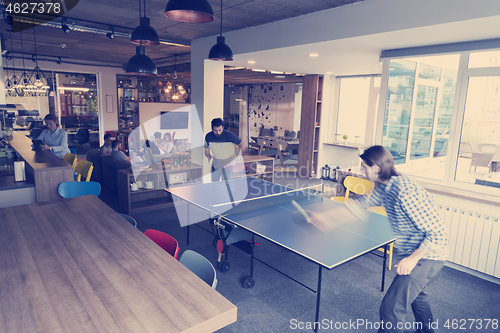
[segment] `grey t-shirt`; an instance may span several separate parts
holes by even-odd
[[[124,160],[128,157],[122,151],[118,150],[115,150],[111,152],[111,158],[123,161]]]

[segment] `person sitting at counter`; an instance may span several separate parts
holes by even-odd
[[[122,151],[121,150],[121,142],[118,140],[113,140],[112,143],[112,150],[111,155],[110,153],[111,158],[119,160],[124,161],[130,162],[130,158]]]
[[[62,159],[66,153],[70,153],[68,146],[67,133],[60,128],[56,117],[52,114],[47,114],[44,119],[46,124],[47,128],[46,127],[37,138],[43,142],[40,146],[42,150],[46,151],[48,150],[58,157]]]

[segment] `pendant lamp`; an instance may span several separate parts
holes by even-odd
[[[157,33],[150,25],[150,19],[146,15],[146,4],[144,0],[144,16],[141,16],[141,9],[140,0],[139,1],[140,25],[136,27],[132,33],[131,38],[131,42],[135,44],[141,44],[146,46],[153,45],[159,45],[159,37]]]
[[[157,70],[156,66],[152,60],[146,54],[146,50],[144,46],[141,45],[136,47],[136,54],[128,62],[126,66],[126,74],[149,76],[157,76]]]
[[[128,62],[126,66],[126,73],[128,74],[146,76],[157,76],[157,70],[156,66],[152,60],[146,54],[146,50],[142,43],[142,39],[140,39],[140,45],[136,47],[136,53]],[[139,28],[143,27],[143,25],[140,25]],[[139,1],[140,6],[140,0]]]
[[[233,59],[233,55],[232,51],[229,46],[225,43],[225,39],[222,35],[222,0],[221,1],[221,15],[220,32],[220,36],[217,37],[217,42],[211,49],[209,53],[209,59],[213,60],[224,61],[232,61]]]
[[[47,96],[49,92],[49,87],[47,83],[48,82],[46,78],[38,64],[37,50],[36,37],[36,25],[33,23],[34,44],[35,48],[35,56],[34,54],[33,59],[36,65],[34,69],[30,78],[30,82],[33,84],[32,91],[34,96]]]
[[[189,23],[204,23],[209,22],[214,20],[214,13],[212,8],[208,0],[169,0],[166,6],[165,12],[164,14],[166,17],[177,21]]]

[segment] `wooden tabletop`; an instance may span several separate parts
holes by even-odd
[[[73,332],[212,332],[237,320],[237,308],[93,195],[87,196],[0,209],[0,332]]]
[[[39,169],[56,168],[66,169],[68,168],[68,164],[60,158],[56,156],[50,151],[33,151],[31,146],[33,141],[27,137],[24,133],[13,133],[12,137],[8,141],[12,148],[21,155],[23,160],[27,163],[26,167],[35,170]],[[71,170],[71,165],[69,167]]]

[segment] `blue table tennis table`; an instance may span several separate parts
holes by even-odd
[[[190,207],[194,207],[205,212],[207,216],[215,226],[232,225],[241,228],[251,233],[252,240],[248,242],[250,249],[250,275],[243,280],[243,287],[248,288],[253,287],[253,260],[261,261],[253,255],[255,234],[285,248],[315,263],[319,266],[317,289],[312,289],[266,263],[262,262],[310,290],[316,293],[316,323],[319,319],[322,272],[323,268],[331,269],[381,247],[387,249],[387,245],[396,240],[387,217],[370,212],[368,221],[360,221],[353,217],[344,205],[319,195],[321,191],[314,191],[310,189],[297,190],[254,178],[237,178],[224,181],[191,185],[166,189],[172,194],[181,225],[186,226],[202,221],[190,221]],[[387,254],[385,250],[383,257],[381,290],[384,290],[385,271]]]

